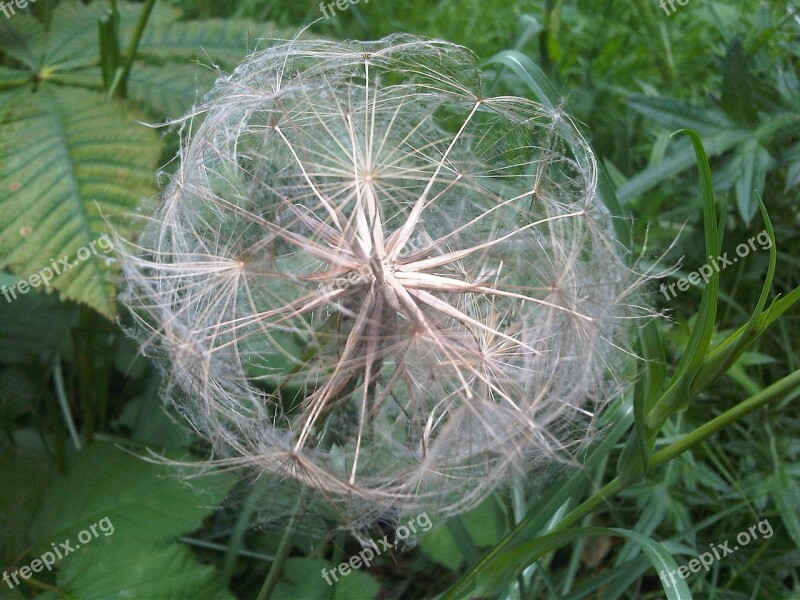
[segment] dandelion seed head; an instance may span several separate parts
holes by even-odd
[[[251,55],[228,77],[220,80],[199,112],[204,121],[182,143],[178,168],[139,241],[122,258],[128,287],[122,298],[136,317],[143,346],[159,356],[167,377],[164,395],[220,453],[265,474],[293,480],[331,500],[351,522],[426,510],[452,514],[473,506],[498,486],[554,460],[562,460],[587,434],[594,414],[619,391],[619,365],[626,352],[634,277],[621,258],[609,215],[597,197],[595,158],[567,116],[523,98],[488,95],[470,52],[449,43],[398,35],[372,43],[294,41]]]

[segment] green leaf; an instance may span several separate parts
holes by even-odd
[[[52,478],[54,469],[37,435],[29,431],[20,431],[15,436],[15,446],[9,447],[5,441],[0,447],[0,479],[3,483],[4,491],[0,496],[0,560],[4,566],[12,564],[28,549],[26,534],[34,518],[36,509],[39,505]]]
[[[113,534],[107,537],[99,536],[93,542],[103,539],[122,540],[126,543],[138,540],[152,544],[168,542],[199,527],[202,521],[223,499],[235,479],[231,474],[219,473],[195,478],[188,482],[183,480],[175,467],[153,464],[108,444],[95,443],[74,456],[65,475],[57,478],[47,491],[29,534],[30,541],[37,550],[48,549],[51,543],[77,539],[78,533],[105,518],[113,524]]]
[[[439,563],[453,571],[457,570],[464,559],[469,563],[469,555],[475,553],[477,547],[484,547],[491,546],[498,542],[502,534],[503,524],[496,497],[490,496],[475,508],[434,527],[420,536],[419,547],[432,561]],[[455,519],[460,519],[461,523],[456,529],[453,525]],[[460,539],[459,528],[466,539]]]
[[[679,577],[670,578],[668,573],[677,571],[678,565],[667,550],[658,542],[634,531],[616,528],[594,527],[583,527],[554,532],[543,535],[523,545],[495,558],[492,562],[483,568],[478,578],[477,595],[494,593],[503,588],[505,583],[539,559],[569,543],[591,537],[604,536],[625,537],[638,544],[661,578],[667,600],[691,600],[692,596],[685,581]],[[445,594],[444,598],[451,597]]]
[[[617,196],[623,204],[641,195],[667,179],[674,177],[680,173],[696,164],[696,158],[692,145],[684,140],[679,140],[668,157],[662,161],[648,167],[630,179],[617,190]],[[703,141],[707,156],[717,156],[729,150],[738,144],[752,137],[752,131],[738,130],[726,130],[707,136]]]
[[[218,73],[207,68],[192,64],[173,64],[161,66],[154,66],[142,63],[134,64],[128,83],[128,97],[149,108],[153,113],[162,117],[173,118],[181,117],[212,88]]]
[[[117,69],[121,67],[121,59],[119,39],[119,13],[113,9],[108,13],[100,18],[98,24],[99,36],[100,58],[101,68],[103,80],[103,88],[110,91],[113,85]]]
[[[800,487],[796,478],[791,476],[786,472],[781,463],[776,463],[777,472],[770,480],[771,493],[784,525],[796,548],[800,550],[800,515],[798,515],[797,508],[800,504]]]
[[[109,12],[108,4],[104,2],[94,2],[87,5],[74,0],[65,0],[56,5],[50,16],[50,26],[47,37],[47,44],[43,59],[43,65],[47,71],[62,71],[79,67],[99,64],[99,45],[97,24],[101,18]]]
[[[279,30],[269,23],[258,23],[252,20],[234,19],[211,19],[207,20],[166,22],[155,21],[145,29],[139,48],[139,53],[143,58],[176,59],[195,59],[218,62],[225,66],[234,66],[248,53],[254,49],[261,38],[286,38],[287,34]]]
[[[731,369],[745,350],[759,337],[777,315],[764,310],[775,274],[777,259],[777,254],[775,234],[769,215],[761,199],[757,197],[770,243],[770,255],[768,268],[759,298],[748,323],[740,328],[715,347],[705,360],[692,381],[690,394],[694,395]],[[796,290],[786,298],[796,297],[782,310],[786,309],[797,299]]]
[[[705,288],[690,339],[670,381],[669,387],[647,416],[647,423],[651,442],[668,417],[675,412],[687,408],[690,396],[689,389],[692,381],[700,370],[705,359],[713,336],[719,293],[719,271],[711,267],[711,276]],[[692,130],[683,130],[675,133],[687,133],[696,154],[702,201],[706,256],[713,257],[718,256],[721,248],[721,239],[715,207],[715,200],[709,163],[700,136]]]
[[[582,464],[581,468],[566,472],[541,491],[541,495],[535,499],[535,510],[530,510],[524,519],[519,523],[474,566],[460,577],[445,593],[441,600],[465,598],[483,571],[499,557],[510,551],[523,545],[534,537],[542,530],[558,511],[572,500],[579,500],[586,491],[586,473],[595,468],[607,458],[612,449],[616,445],[631,426],[632,420],[630,413],[619,410],[608,410],[605,415],[608,419],[608,428],[602,441],[591,448]]]
[[[32,74],[28,71],[21,70],[4,67],[0,67],[0,89],[19,86],[32,82]],[[0,110],[2,107],[5,102],[0,95]]]
[[[737,205],[740,213],[746,224],[749,224],[756,213],[759,205],[757,198],[763,195],[767,172],[774,162],[768,151],[754,138],[747,141],[738,152],[737,164],[740,175],[736,182],[736,189]]]
[[[749,57],[745,51],[742,42],[738,37],[734,37],[729,44],[727,49],[723,67],[723,76],[721,102],[723,108],[733,121],[744,126],[753,126],[759,121],[752,92],[755,87],[755,82],[749,71]]]
[[[136,116],[117,103],[107,101],[101,93],[43,85],[36,92],[21,96],[0,115],[0,266],[9,266],[17,274],[25,276],[49,270],[53,275],[51,285],[67,298],[87,304],[108,317],[115,314],[109,241],[110,228],[105,219],[132,212],[142,199],[155,191],[154,172],[160,152],[159,140],[152,131],[134,122]]]
[[[328,571],[333,567],[325,560],[311,558],[289,558],[285,563],[281,581],[277,585],[270,597],[273,600],[290,600],[318,598],[331,598],[335,600],[369,600],[377,597],[380,590],[380,584],[364,570],[350,570],[346,576],[337,571],[335,574],[338,581],[329,573],[328,578],[335,587],[331,595],[328,585],[322,575],[324,569]]]
[[[637,380],[634,390],[634,414],[635,436],[641,467],[625,462],[632,461],[632,449],[628,448],[621,455],[618,465],[618,469],[621,477],[626,478],[633,476],[639,473],[646,474],[650,456],[649,434],[646,424],[646,416],[656,402],[662,390],[666,376],[666,362],[663,347],[655,321],[650,321],[640,330],[639,337],[640,351],[645,362],[644,367],[646,372]],[[634,444],[632,439],[628,444]]]
[[[194,438],[193,431],[176,415],[171,414],[160,399],[158,392],[161,379],[158,373],[152,372],[145,383],[146,387],[143,395],[126,403],[116,424],[130,429],[130,437],[138,442],[143,443],[154,449],[162,449],[183,450],[189,447]],[[126,371],[130,362],[121,370]]]
[[[682,128],[690,128],[701,134],[710,134],[731,127],[731,123],[724,114],[717,111],[702,109],[669,98],[634,95],[627,99],[627,105],[637,112],[653,120],[664,127],[671,130]]]
[[[62,85],[74,87],[94,89],[102,90],[103,82],[102,68],[97,67],[88,67],[86,68],[52,72],[49,77],[49,81]]]
[[[488,65],[496,64],[508,68],[527,85],[539,103],[551,110],[557,110],[560,101],[559,94],[548,77],[544,73],[533,61],[519,51],[512,50],[498,53],[484,63]],[[618,199],[613,186],[602,166],[598,166],[599,173],[598,182],[598,191],[603,202],[615,218],[613,225],[619,240],[627,247],[631,246],[630,232],[625,225]],[[572,150],[578,158],[584,159],[589,144],[581,139],[580,132],[570,124],[565,123],[559,130],[570,143]]]
[[[121,2],[117,1],[117,6],[120,16],[120,21],[121,31],[124,35],[121,44],[123,48],[128,48],[132,34],[139,20],[144,7],[142,3],[126,2]],[[164,24],[171,23],[178,20],[182,17],[182,11],[171,3],[163,2],[157,2],[153,5],[147,27],[151,27],[156,23]]]
[[[0,21],[0,50],[10,57],[18,61],[34,73],[38,73],[41,66],[47,40],[44,28],[38,21],[29,15],[19,14],[13,18]]]
[[[800,516],[797,509],[800,504],[800,484],[792,472],[793,468],[792,462],[786,463],[784,444],[780,443],[771,428],[767,428],[768,433],[770,450],[773,463],[773,473],[769,480],[770,491],[783,523],[796,548],[800,550]]]
[[[786,177],[785,192],[794,187],[800,186],[800,160],[789,165]]]
[[[525,83],[534,94],[538,102],[550,109],[555,109],[559,100],[559,95],[549,79],[535,63],[519,51],[511,50],[501,52],[489,59],[486,64],[497,64],[507,67]]]
[[[673,376],[674,382],[687,371],[697,369],[705,357],[713,335],[719,289],[719,271],[713,268],[711,277],[704,291],[692,335]],[[700,137],[695,131],[683,130],[689,136],[696,154],[700,183],[703,213],[705,252],[708,257],[718,256],[721,248],[721,240],[715,206],[715,200],[709,163]]]
[[[441,565],[454,572],[458,570],[464,560],[463,555],[449,528],[442,526],[438,526],[433,528],[421,536],[419,542],[419,548],[426,556],[430,560]]]
[[[176,543],[165,546],[132,543],[116,538],[98,539],[66,557],[57,578],[57,584],[61,591],[81,600],[119,600],[142,599],[197,600],[233,600],[232,596],[226,591],[217,573],[212,567],[199,564],[189,549]],[[61,595],[37,596],[43,600],[61,600]]]
[[[57,297],[38,293],[35,289],[22,295],[16,286],[23,280],[6,274],[0,274],[0,362],[12,364],[23,364],[31,361],[38,360],[46,364],[51,362],[53,354],[69,344],[69,331],[71,324],[75,322],[77,312],[75,306],[59,302]]]

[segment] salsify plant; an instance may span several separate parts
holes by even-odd
[[[165,395],[212,444],[220,463],[292,480],[332,501],[351,522],[425,510],[453,514],[474,505],[499,485],[550,462],[564,459],[590,433],[594,414],[620,390],[634,312],[630,298],[641,280],[626,266],[607,211],[596,193],[596,167],[589,147],[565,115],[524,98],[488,95],[472,54],[453,44],[398,35],[374,42],[292,41],[249,56],[186,120],[202,119],[182,145],[176,172],[138,242],[122,257],[128,286],[123,298],[136,317],[144,348],[159,356],[166,372]]]

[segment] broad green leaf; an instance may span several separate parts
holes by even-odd
[[[171,414],[161,401],[158,393],[159,389],[160,376],[153,371],[146,382],[146,387],[143,395],[126,403],[116,424],[129,429],[131,438],[154,449],[162,449],[183,450],[188,448],[194,438],[192,430],[176,415]]]
[[[160,152],[159,138],[151,131],[135,122],[136,116],[117,103],[107,101],[101,93],[58,87],[44,84],[37,91],[19,97],[0,114],[0,266],[9,266],[16,274],[27,276],[48,269],[54,274],[51,284],[64,298],[83,302],[110,318],[115,312],[109,239],[101,236],[110,233],[106,219],[132,212],[142,199],[155,191],[154,172]]]
[[[11,564],[28,549],[27,531],[55,470],[37,434],[31,431],[20,431],[14,436],[15,446],[9,446],[5,440],[0,447],[0,479],[3,483],[4,490],[0,497],[0,560],[4,566]]]
[[[490,496],[475,508],[455,518],[461,519],[463,532],[469,539],[461,541],[450,526],[454,519],[449,520],[445,523],[439,523],[429,531],[420,535],[419,546],[429,559],[455,571],[471,551],[464,547],[465,543],[472,547],[471,552],[475,553],[475,547],[485,547],[495,545],[502,535],[503,528],[502,517],[499,513],[497,500],[494,496]]]
[[[222,66],[234,66],[249,52],[264,45],[260,40],[265,39],[286,38],[286,33],[278,30],[271,24],[239,19],[210,19],[211,20],[165,22],[155,21],[145,29],[139,48],[139,54],[145,58],[155,57],[161,59],[195,59],[205,62],[211,61],[221,63]]]
[[[0,67],[0,89],[16,87],[28,83],[32,82],[32,74],[28,71],[21,70],[4,67]],[[0,110],[4,103],[1,95],[0,98]]]
[[[450,530],[442,524],[421,536],[419,543],[420,550],[425,554],[428,559],[445,567],[452,571],[457,571],[464,561],[463,555],[459,549],[459,547]]]
[[[100,90],[103,85],[102,72],[99,66],[80,68],[52,72],[49,76],[49,81],[62,85],[73,87],[96,89]]]
[[[362,565],[361,569],[350,569],[346,576],[337,571],[334,578],[330,571],[334,566],[324,560],[312,558],[289,558],[285,563],[282,579],[277,585],[270,598],[274,600],[289,600],[321,598],[332,598],[332,600],[370,600],[377,597],[380,590],[380,584],[367,572],[369,568]],[[328,579],[332,585],[331,587],[323,577],[323,571],[328,572]],[[346,557],[342,560],[350,559]],[[329,588],[335,586],[333,590]]]
[[[75,454],[65,475],[57,478],[47,491],[29,534],[30,541],[36,549],[46,549],[52,543],[70,539],[75,541],[79,533],[107,517],[113,526],[113,534],[107,537],[101,535],[96,539],[121,540],[127,543],[137,540],[151,544],[168,542],[199,527],[202,521],[223,499],[235,478],[229,474],[204,475],[185,481],[176,467],[153,464],[108,444],[96,443]]]
[[[62,71],[78,67],[98,64],[98,31],[97,24],[100,18],[109,11],[107,2],[94,2],[87,5],[74,0],[61,1],[52,11],[46,49],[43,60],[43,66],[49,71]]]
[[[123,46],[123,50],[127,48],[129,44],[131,35],[138,21],[143,9],[143,4],[129,1],[118,1],[117,5],[120,16],[120,23],[121,31],[126,37],[120,40]],[[149,27],[156,23],[164,24],[173,22],[179,20],[182,15],[182,11],[171,3],[163,2],[156,2],[152,8],[149,21],[147,26]],[[110,3],[106,0],[102,3],[110,8]]]
[[[25,14],[18,14],[12,19],[0,20],[0,50],[12,58],[20,62],[22,66],[26,67],[34,73],[39,73],[47,41],[44,27],[34,18]]]
[[[162,117],[173,118],[181,117],[212,88],[219,73],[195,64],[172,64],[161,66],[154,66],[138,62],[132,69],[128,84],[128,98],[144,105],[153,113]]]
[[[11,364],[22,364],[37,360],[49,364],[55,352],[68,350],[69,344],[69,330],[76,317],[77,311],[75,306],[59,302],[57,296],[41,294],[35,288],[23,295],[17,287],[22,279],[0,273],[0,362]]]
[[[116,537],[103,538],[102,536],[65,558],[57,577],[57,587],[71,597],[83,600],[128,600],[132,599],[151,600],[234,600],[225,589],[217,573],[212,567],[201,565],[189,549],[176,543],[163,546],[133,542]],[[49,594],[38,598],[54,600],[64,598],[56,594]]]

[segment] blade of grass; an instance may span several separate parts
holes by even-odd
[[[649,466],[650,471],[667,463],[688,450],[702,443],[715,434],[769,403],[784,399],[796,399],[800,394],[800,370],[796,370],[767,388],[745,400],[669,445],[653,454]],[[531,511],[529,516],[488,552],[484,558],[460,577],[441,598],[441,600],[455,600],[467,596],[477,583],[484,571],[492,569],[494,564],[508,553],[526,544],[520,538],[530,539],[545,522],[537,511]],[[603,487],[591,497],[564,516],[553,529],[553,533],[566,530],[596,510],[629,486],[630,482],[617,477]],[[559,489],[551,498],[547,504],[562,496],[563,492]],[[558,548],[554,538],[550,538],[550,542]],[[538,557],[540,549],[535,548]],[[525,566],[537,559],[531,559]]]
[[[660,543],[635,531],[617,528],[597,527],[582,527],[550,532],[504,554],[495,562],[491,571],[484,571],[478,579],[476,592],[478,595],[497,592],[511,576],[539,558],[554,551],[571,542],[583,540],[589,537],[610,536],[627,538],[639,545],[661,578],[666,596],[670,600],[691,600],[692,596],[685,581],[679,578],[674,578],[674,583],[670,581],[669,574],[676,571],[678,567],[676,561]]]
[[[690,339],[666,391],[647,416],[648,434],[651,442],[666,420],[675,412],[686,408],[690,399],[689,386],[706,358],[713,334],[719,295],[719,270],[712,267],[712,273],[709,281],[705,288]],[[710,167],[700,136],[692,130],[680,130],[675,133],[684,133],[688,135],[694,148],[698,165],[704,220],[705,247],[706,255],[713,259],[718,256],[721,249],[721,240],[715,206],[715,202]]]

